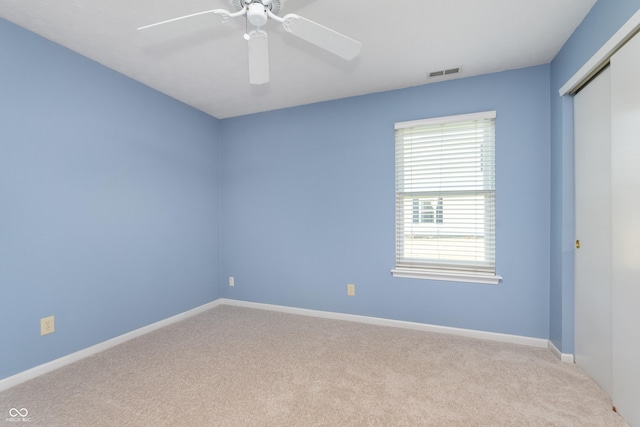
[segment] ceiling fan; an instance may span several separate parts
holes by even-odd
[[[285,0],[229,0],[233,13],[223,9],[215,9],[188,15],[156,23],[138,28],[139,31],[166,36],[173,36],[207,26],[226,23],[233,18],[246,17],[246,32],[243,36],[248,43],[249,67],[249,80],[251,84],[258,85],[269,82],[268,34],[261,28],[271,19],[281,23],[285,31],[328,51],[346,60],[351,60],[357,56],[361,49],[361,43],[315,22],[295,14],[287,14],[282,17],[278,16],[284,5]]]

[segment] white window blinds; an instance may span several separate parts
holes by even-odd
[[[395,276],[436,278],[446,280],[457,280],[496,283],[500,279],[495,274],[495,111],[481,113],[401,123],[396,124],[396,268],[393,272]]]

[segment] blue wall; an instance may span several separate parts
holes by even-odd
[[[219,121],[1,19],[0,20],[0,379],[216,299],[218,295],[219,237],[218,151]],[[56,333],[43,337],[39,336],[39,318],[56,316]]]
[[[574,239],[573,146],[573,100],[570,96],[560,97],[558,91],[618,30],[635,13],[640,9],[640,0],[599,0],[558,54],[551,64],[551,160],[551,260],[550,325],[549,336],[551,340],[563,353],[572,354],[574,350],[574,312],[573,299]]]
[[[543,338],[548,338],[549,300],[550,170],[549,65],[446,82],[247,116],[222,120],[222,229],[221,297],[449,326]],[[482,111],[497,110],[497,255],[497,273],[505,278],[498,286],[464,283],[392,278],[390,272],[394,265],[394,122]],[[346,296],[346,283],[356,284],[356,298]],[[235,276],[235,287],[225,286],[226,276]]]

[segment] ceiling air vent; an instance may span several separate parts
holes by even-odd
[[[441,77],[459,73],[461,71],[461,67],[457,67],[448,69],[429,72],[428,75],[429,78]]]

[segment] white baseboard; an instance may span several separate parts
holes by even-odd
[[[402,328],[423,331],[449,334],[454,335],[496,341],[517,344],[541,348],[547,348],[549,341],[544,339],[466,329],[441,326],[412,322],[349,314],[314,310],[267,304],[228,299],[221,299],[221,304],[241,307],[261,309],[308,316],[365,323],[375,325]]]
[[[548,343],[548,347],[551,352],[562,361],[565,362],[570,363],[574,363],[574,355],[572,354],[567,354],[561,353],[561,351],[555,346],[551,340],[549,340]]]
[[[221,305],[225,305],[266,310],[315,317],[356,322],[382,326],[401,328],[454,335],[543,348],[548,348],[563,361],[573,363],[573,355],[562,354],[551,341],[544,339],[466,329],[441,326],[350,314],[314,310],[228,299],[219,299],[214,301],[130,332],[60,358],[35,367],[4,379],[0,380],[0,391],[4,390],[82,359],[88,357],[135,338],[185,319]]]
[[[223,302],[219,299],[214,301],[143,327],[81,350],[62,357],[0,380],[0,392],[16,385],[50,372],[67,365],[105,350],[135,338],[159,329],[218,306]]]

